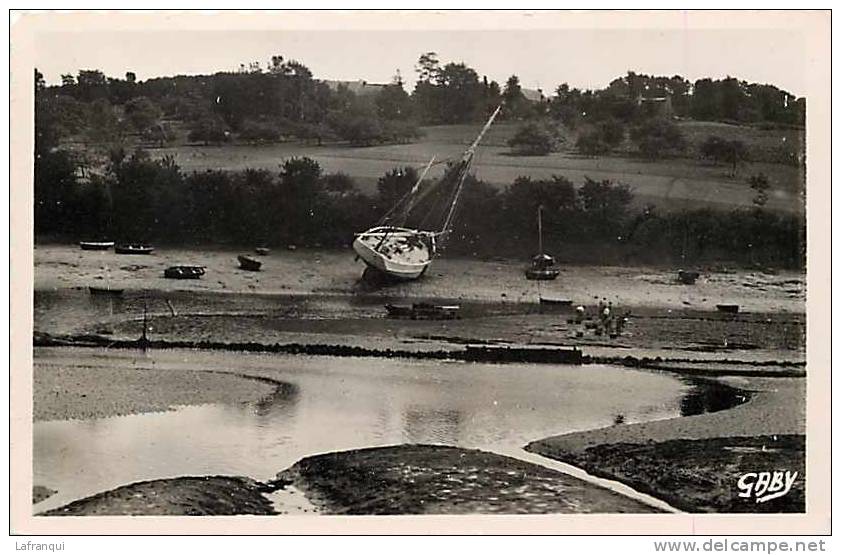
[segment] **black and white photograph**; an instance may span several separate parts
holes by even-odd
[[[729,533],[822,531],[829,526],[829,220],[812,220],[829,212],[829,11],[748,12],[352,11],[338,12],[22,12],[12,17],[12,150],[12,229],[12,363],[12,505],[25,513],[20,530],[96,529],[97,517],[117,517],[127,531],[153,517],[178,531],[228,515],[276,527],[303,522],[315,534],[335,517],[398,515],[397,525],[425,516],[555,515],[554,534],[590,514],[618,524],[595,533],[664,533],[711,515],[731,515]],[[494,532],[494,524],[462,529],[455,519],[449,532]],[[622,515],[660,517],[636,524]],[[537,521],[516,520],[523,534]],[[15,61],[17,44],[30,55]]]

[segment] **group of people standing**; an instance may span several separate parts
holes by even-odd
[[[607,335],[612,338],[618,337],[623,332],[625,324],[627,324],[629,313],[627,312],[623,315],[619,315],[615,309],[612,302],[604,298],[600,298],[598,304],[593,325],[587,325],[588,328],[593,327],[595,335]],[[587,309],[582,305],[576,306],[576,323],[581,324],[588,320],[587,315]]]

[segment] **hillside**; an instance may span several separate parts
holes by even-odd
[[[598,180],[608,179],[628,184],[633,188],[636,205],[653,204],[666,211],[707,207],[726,209],[751,205],[755,193],[747,184],[747,177],[761,172],[768,176],[770,184],[768,209],[790,212],[802,211],[805,178],[802,168],[786,164],[766,162],[750,162],[740,166],[735,176],[731,176],[729,168],[690,158],[674,158],[650,162],[632,155],[629,145],[609,156],[585,157],[575,153],[573,136],[567,137],[563,151],[540,157],[511,155],[506,143],[518,126],[513,123],[501,123],[491,128],[477,157],[476,171],[477,177],[499,188],[508,186],[520,175],[538,179],[561,175],[580,185],[586,177]],[[342,172],[351,176],[363,192],[373,193],[378,178],[395,167],[405,165],[422,166],[433,156],[440,160],[459,156],[465,145],[474,139],[479,125],[424,126],[422,138],[411,144],[353,147],[342,144],[315,145],[293,142],[262,145],[231,144],[216,146],[181,145],[151,150],[155,157],[172,156],[182,169],[189,172],[211,169],[240,170],[253,167],[276,170],[285,158],[306,156],[316,160],[326,172]],[[709,122],[680,122],[679,126],[688,140],[688,153],[697,152],[698,145],[710,134],[743,141],[754,159],[771,159],[774,152],[786,143],[803,141],[803,130],[766,129]],[[444,166],[436,166],[431,176],[441,175]]]

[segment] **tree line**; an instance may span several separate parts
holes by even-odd
[[[396,168],[379,178],[375,195],[362,194],[348,174],[323,172],[318,163],[308,158],[290,158],[275,172],[264,170],[182,172],[171,158],[154,159],[142,152],[114,151],[104,174],[79,179],[73,159],[63,150],[50,150],[35,159],[35,237],[94,238],[136,242],[286,246],[347,247],[355,234],[375,224],[419,179],[415,168]],[[589,180],[579,187],[560,175],[543,181],[522,176],[502,190],[471,177],[466,183],[454,228],[446,248],[454,255],[484,257],[505,256],[525,258],[537,251],[537,206],[543,206],[545,247],[565,262],[591,263],[664,262],[699,264],[724,261],[801,268],[805,263],[805,224],[802,215],[774,213],[763,208],[768,181],[757,175],[750,184],[758,194],[753,208],[724,212],[702,209],[660,214],[652,207],[633,209],[633,191],[618,182]]]
[[[221,143],[235,138],[250,142],[273,142],[289,137],[314,141],[345,141],[358,145],[414,140],[419,135],[418,126],[481,122],[500,103],[506,104],[502,119],[555,121],[571,129],[583,128],[587,131],[580,148],[594,154],[611,147],[617,125],[637,126],[662,116],[739,123],[803,127],[805,120],[805,100],[769,84],[750,83],[734,78],[688,80],[680,76],[664,77],[628,72],[602,89],[582,90],[562,83],[548,96],[539,91],[527,97],[517,75],[511,75],[502,86],[463,63],[442,63],[434,51],[421,54],[416,65],[417,80],[412,92],[407,92],[399,74],[390,83],[370,86],[368,94],[356,94],[343,84],[333,87],[314,77],[310,69],[300,62],[274,55],[264,66],[256,62],[241,66],[239,71],[193,76],[162,77],[139,81],[131,71],[122,78],[109,77],[97,70],[81,70],[75,75],[62,75],[62,85],[47,86],[37,69],[35,80],[37,117],[49,123],[57,136],[80,135],[92,143],[114,143],[134,134],[150,144],[164,144],[176,138],[171,123],[179,122],[188,128],[190,142]]]

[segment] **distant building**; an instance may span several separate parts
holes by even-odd
[[[543,92],[539,89],[532,89],[522,88],[521,91],[524,97],[528,100],[532,102],[540,102],[545,100]]]
[[[359,96],[371,95],[376,94],[391,84],[370,83],[364,80],[349,81],[331,80],[322,80],[334,93],[342,85],[347,86],[348,90]]]
[[[674,113],[671,96],[659,97],[649,97],[647,98],[639,95],[636,100],[637,107],[645,107],[646,111],[651,115],[672,119],[674,117]]]

